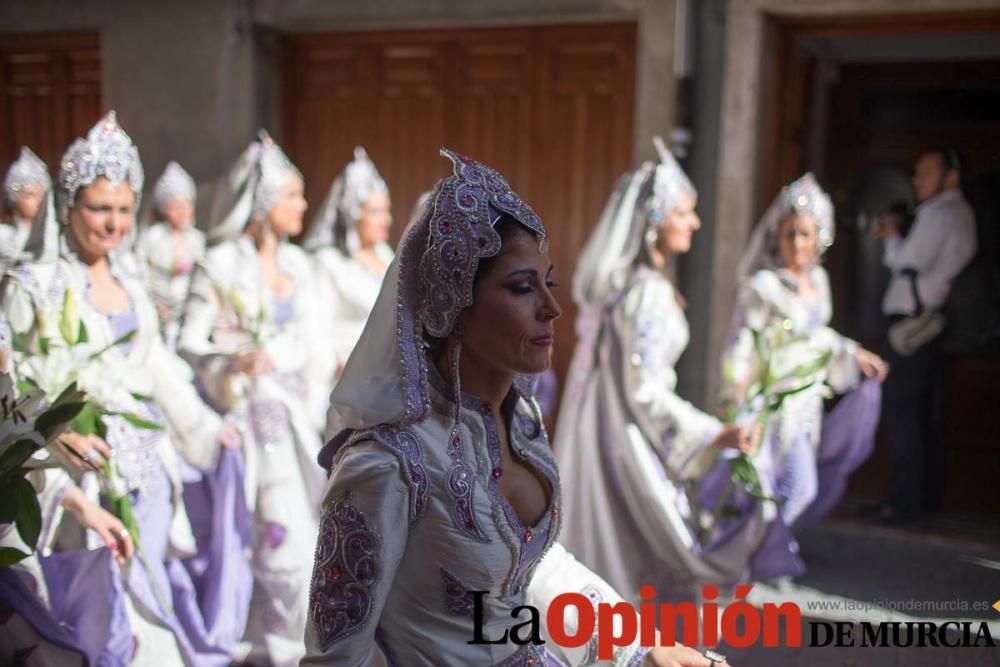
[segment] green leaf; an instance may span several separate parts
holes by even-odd
[[[18,533],[25,544],[34,549],[37,543],[41,529],[41,512],[35,488],[24,477],[15,477],[8,486],[10,492],[15,498],[17,505],[17,516],[15,521]]]
[[[104,426],[101,412],[92,403],[86,403],[76,416],[73,419],[70,426],[70,430],[81,435],[99,435],[106,430]]]
[[[131,392],[130,395],[136,400],[142,402],[153,402],[153,397],[136,392]]]
[[[39,337],[38,341],[39,343],[39,349],[42,355],[48,356],[49,351],[49,342],[47,338],[43,337]]]
[[[38,389],[38,385],[31,379],[26,377],[20,377],[17,381],[17,389],[19,394],[28,394]]]
[[[82,319],[80,320],[79,337],[78,342],[82,344],[89,342],[89,333],[84,321]]]
[[[137,428],[147,430],[156,430],[161,431],[165,428],[161,425],[144,419],[132,413],[114,412],[109,412],[106,414],[119,416],[129,423]]]
[[[13,475],[7,475],[2,478],[3,484],[0,488],[0,523],[4,523],[11,524],[15,522],[18,512],[18,505],[16,496],[13,491]]]
[[[736,506],[728,505],[720,509],[719,516],[721,518],[738,518],[742,517],[743,513]]]
[[[92,360],[97,358],[112,348],[116,346],[128,343],[138,334],[138,329],[134,329],[97,351],[91,354],[89,358]]]
[[[0,475],[4,475],[18,468],[36,451],[41,448],[35,442],[29,439],[21,439],[16,442],[7,449],[0,458]]]
[[[17,332],[12,332],[12,349],[17,352],[27,354],[31,354],[31,347],[29,338],[25,334]]]
[[[21,552],[20,550],[10,547],[0,547],[0,567],[8,567],[30,556],[32,554]]]
[[[67,428],[80,414],[86,407],[88,403],[80,402],[70,402],[61,404],[49,409],[37,419],[35,424],[36,430],[42,434],[43,438],[47,441]]]
[[[74,381],[62,391],[56,399],[52,403],[52,405],[57,405],[68,399],[72,394],[78,391],[77,385],[75,381]]]
[[[831,352],[828,351],[811,361],[803,364],[791,371],[789,375],[795,377],[802,379],[810,378],[826,368],[832,356]]]

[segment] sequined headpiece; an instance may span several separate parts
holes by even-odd
[[[51,186],[51,179],[46,164],[32,151],[26,147],[22,147],[18,158],[10,167],[4,180],[4,187],[7,204],[13,206],[25,186],[36,185],[46,192]]]
[[[153,197],[156,208],[160,209],[171,200],[180,200],[194,202],[196,195],[196,187],[194,178],[176,162],[171,161],[167,166],[155,185]]]
[[[697,193],[693,185],[661,138],[657,136],[653,139],[659,158],[659,162],[655,168],[653,187],[653,194],[647,205],[647,211],[650,221],[654,224],[659,225],[663,223],[672,210],[678,206],[685,195],[696,197]]]
[[[778,254],[778,235],[782,222],[793,214],[804,213],[813,216],[817,227],[817,240],[815,261],[818,262],[821,257],[834,242],[835,230],[834,210],[831,199],[823,190],[811,173],[807,173],[782,189],[773,201],[757,225],[737,269],[738,278],[743,279],[762,269],[782,269]]]
[[[73,142],[61,160],[59,176],[59,219],[64,222],[68,211],[74,204],[79,190],[88,186],[100,177],[106,178],[115,186],[127,181],[136,196],[136,207],[142,192],[144,177],[138,151],[130,138],[119,125],[114,110],[110,112],[89,131],[86,138],[80,138]]]
[[[530,230],[543,237],[546,233],[541,221],[531,208],[516,195],[502,176],[490,168],[447,149],[440,152],[454,163],[454,175],[442,181],[434,197],[427,250],[421,259],[420,275],[423,292],[417,314],[426,331],[437,338],[447,336],[451,331],[458,313],[473,303],[473,280],[480,258],[496,255],[500,251],[501,239],[493,227],[505,212]]]
[[[262,130],[257,144],[259,152],[258,164],[259,168],[259,175],[253,195],[253,203],[250,220],[261,220],[267,217],[268,213],[277,201],[281,189],[287,185],[289,179],[293,174],[302,179],[301,172],[295,167],[285,153],[273,140],[267,132]]]
[[[333,245],[346,255],[352,255],[360,244],[355,228],[362,216],[364,206],[373,195],[379,193],[388,194],[388,187],[363,147],[354,148],[354,158],[332,184],[326,198],[314,218],[303,244],[308,250],[313,251]]]
[[[812,216],[816,222],[819,245],[818,253],[822,253],[834,243],[834,232],[833,205],[827,193],[820,187],[812,173],[807,173],[784,188],[780,196],[783,206],[780,216],[782,220],[793,214],[807,214]]]

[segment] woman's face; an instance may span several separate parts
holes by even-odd
[[[304,185],[301,178],[293,174],[278,195],[278,199],[269,212],[269,220],[273,231],[278,235],[292,237],[301,233],[303,224],[303,216],[308,206],[304,196]]]
[[[14,201],[14,212],[21,220],[32,221],[36,214],[44,196],[44,191],[41,186],[34,184],[28,184],[23,186]]]
[[[82,259],[86,262],[92,262],[105,256],[117,247],[128,233],[133,223],[136,197],[127,180],[115,185],[105,178],[100,177],[87,187],[80,190],[73,206],[69,211],[67,223],[71,234],[76,243]]]
[[[785,268],[795,271],[804,271],[809,269],[816,258],[817,242],[817,225],[813,216],[807,213],[795,213],[785,218],[779,228],[779,253],[781,261]]]
[[[695,211],[696,199],[693,195],[685,195],[678,206],[669,213],[665,222],[660,230],[657,242],[659,250],[665,254],[683,254],[690,251],[693,233],[700,228],[700,219]]]
[[[180,231],[186,229],[191,225],[194,213],[194,205],[190,200],[184,199],[171,199],[163,204],[160,211],[164,221],[168,223],[173,230]]]
[[[474,304],[460,313],[459,322],[463,327],[462,350],[463,359],[472,357],[479,366],[500,372],[533,374],[542,372],[550,366],[554,340],[554,321],[563,313],[551,290],[553,267],[546,249],[533,234],[519,229],[504,242],[500,254],[493,263],[479,278]]]
[[[365,248],[381,243],[387,242],[389,237],[389,230],[392,223],[391,204],[388,194],[383,192],[377,192],[369,197],[362,208],[362,215],[357,224],[357,231],[361,246]]]

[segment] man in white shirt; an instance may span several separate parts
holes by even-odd
[[[960,191],[962,163],[957,151],[949,146],[925,152],[917,161],[912,181],[918,205],[914,223],[904,239],[890,219],[878,233],[884,241],[883,264],[893,273],[881,307],[891,326],[913,316],[940,311],[946,302],[953,280],[975,255],[977,247],[974,213]],[[937,387],[939,383],[940,336],[931,336],[929,340],[904,356],[889,343],[885,354],[892,370],[884,386],[883,429],[890,443],[888,503],[880,509],[880,518],[889,522],[909,523],[938,508],[942,491],[945,452],[937,436],[935,419]]]

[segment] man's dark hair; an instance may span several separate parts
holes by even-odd
[[[954,171],[958,173],[960,177],[964,176],[966,165],[964,157],[960,151],[955,146],[948,144],[943,144],[934,147],[926,153],[940,155],[943,164],[946,171]]]

